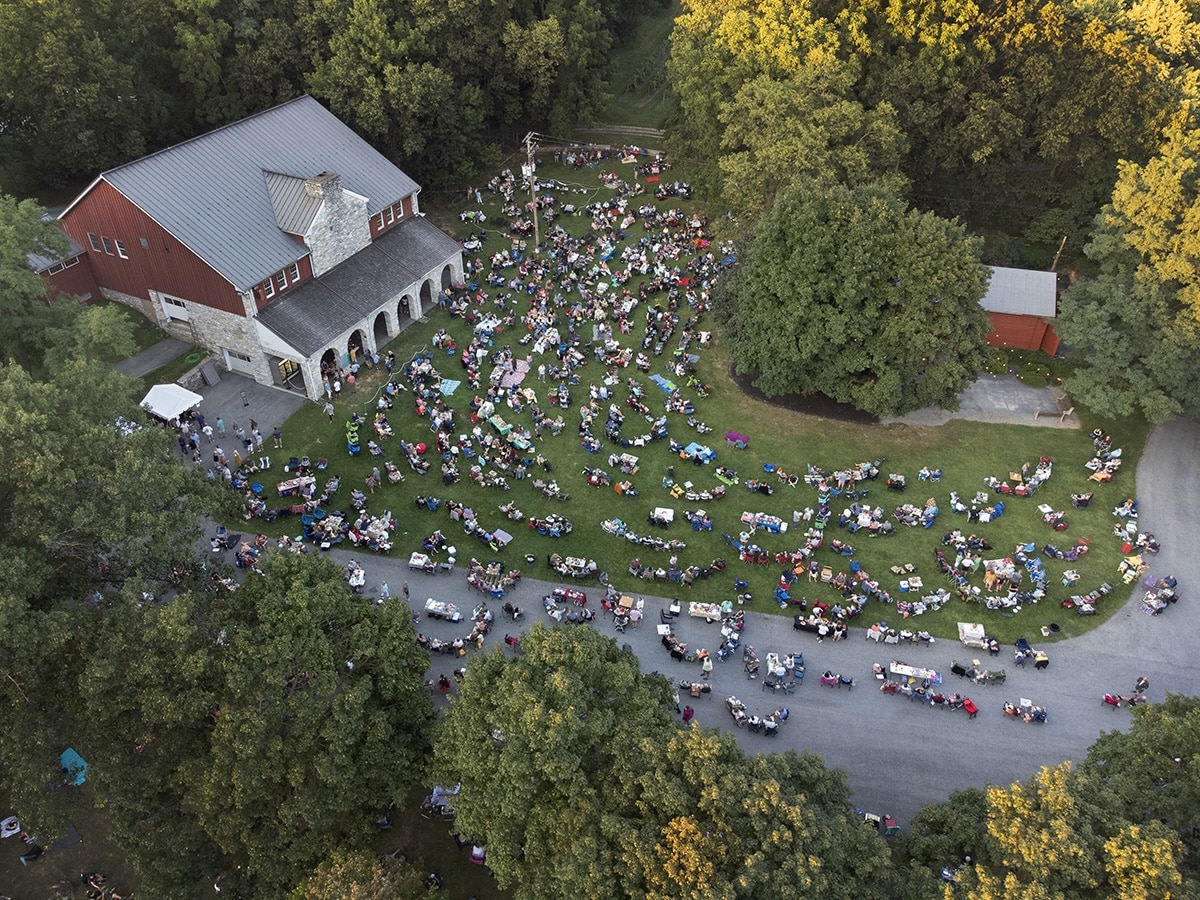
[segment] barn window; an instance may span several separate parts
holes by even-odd
[[[87,236],[92,249],[96,252],[103,252],[100,240],[98,236],[89,232]]]
[[[268,278],[263,284],[263,296],[268,299],[274,296],[275,292],[274,283],[272,278]]]
[[[164,312],[168,318],[181,321],[188,321],[189,317],[185,302],[177,298],[162,294],[161,298]]]
[[[114,246],[112,241],[109,237],[103,236],[101,238],[106,253],[111,256],[116,255]]]
[[[124,259],[128,259],[129,258],[126,245],[119,239],[115,241],[117,251],[117,255]]]
[[[294,263],[289,267],[288,272],[290,281],[294,284],[300,281],[300,271],[298,263]]]

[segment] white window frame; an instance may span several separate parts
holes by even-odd
[[[231,349],[227,348],[226,347],[225,352],[228,356],[244,362],[248,364],[252,363],[252,358],[247,355]]]
[[[160,298],[163,310],[167,318],[178,321],[189,321],[190,317],[185,302],[177,298],[164,294],[160,294]]]
[[[62,271],[75,265],[79,262],[79,257],[75,256],[65,260],[54,264],[47,268],[46,273],[52,275]]]
[[[394,223],[395,219],[395,215],[394,206],[389,206],[386,211],[387,217],[387,223],[390,225]]]
[[[127,248],[123,241],[115,238],[115,244],[118,256],[123,259],[129,259]]]
[[[87,236],[92,249],[94,251],[99,253],[104,251],[103,250],[100,239],[95,233],[88,232]]]
[[[292,264],[288,269],[289,281],[293,284],[298,283],[301,278],[298,262]]]
[[[385,226],[385,218],[382,210],[377,216],[377,222],[376,222],[378,230],[382,230]]]
[[[106,236],[101,236],[101,240],[103,244],[106,254],[112,256],[116,256],[115,248],[113,244],[112,239]]]
[[[288,285],[287,277],[283,269],[274,274],[274,276],[278,290],[281,293],[287,289]]]
[[[267,279],[263,284],[263,294],[265,299],[269,299],[275,296],[274,280],[273,282],[273,276]]]

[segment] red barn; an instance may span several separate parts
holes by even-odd
[[[69,295],[85,302],[101,295],[86,250],[72,240],[68,239],[70,245],[65,258],[49,257],[34,253],[27,254],[26,260],[28,265],[40,274],[46,287],[46,299],[50,302],[56,301],[60,295]]]
[[[1053,272],[992,266],[992,274],[987,293],[980,303],[988,313],[993,329],[988,338],[989,345],[1030,350],[1042,350],[1052,355],[1058,350],[1059,340],[1053,329],[1052,322],[1057,312],[1057,275]]]
[[[407,319],[420,317],[441,291],[463,279],[460,245],[423,218],[418,205],[419,186],[312,98],[304,96],[101,174],[61,215],[60,223],[88,266],[39,267],[54,288],[83,296],[97,293],[139,309],[171,333],[219,354],[227,369],[316,397],[322,396],[322,366],[347,363],[355,352],[372,352],[398,332]],[[94,287],[79,291],[73,268],[94,273]]]

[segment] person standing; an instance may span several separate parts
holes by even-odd
[[[276,425],[273,430],[274,447],[277,449],[283,449],[282,432],[280,426]]]
[[[390,599],[390,590],[386,581],[381,583],[379,594],[379,603],[384,603]]]
[[[682,720],[684,724],[688,724],[694,716],[694,709],[690,705],[684,707],[682,715]]]
[[[324,405],[323,410],[332,424],[335,416],[335,408],[331,402],[327,400]]]
[[[410,599],[410,592],[409,583],[405,580],[402,585],[402,595],[407,603]]]
[[[205,424],[202,429],[202,431],[207,440],[210,445],[214,443],[214,430],[212,424]]]
[[[711,656],[706,654],[702,663],[702,677],[706,680],[711,680],[711,676],[714,668],[713,662]]]
[[[215,422],[216,430],[220,437],[225,438],[227,434],[226,426],[222,417],[218,416]]]

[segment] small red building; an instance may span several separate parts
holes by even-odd
[[[317,398],[323,394],[321,365],[348,364],[355,352],[372,352],[398,332],[404,320],[421,316],[440,292],[463,279],[459,244],[422,217],[418,201],[419,186],[312,98],[304,96],[101,174],[59,217],[76,253],[71,259],[35,264],[55,290],[85,297],[104,296],[137,308],[172,334],[219,354],[225,368]]]
[[[988,338],[989,345],[1030,350],[1042,350],[1052,355],[1057,351],[1060,343],[1052,324],[1057,312],[1057,276],[1054,272],[1000,267],[992,267],[992,274],[987,293],[980,303],[988,313],[993,329]]]
[[[69,247],[66,258],[49,257],[34,253],[27,254],[26,260],[29,266],[40,274],[46,287],[46,300],[54,303],[62,294],[77,298],[81,302],[86,302],[101,295],[86,250],[68,237]]]

